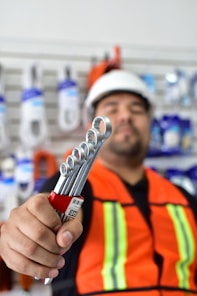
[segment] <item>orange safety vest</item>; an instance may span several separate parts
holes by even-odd
[[[92,218],[86,240],[80,253],[79,258],[76,279],[77,288],[80,295],[111,295],[116,296],[120,295],[145,296],[166,296],[171,295],[176,296],[189,295],[193,295],[197,293],[197,286],[195,277],[197,269],[197,226],[194,215],[188,201],[176,187],[153,171],[149,169],[145,169],[149,184],[149,189],[148,198],[150,210],[150,219],[152,226],[152,231],[139,209],[123,183],[119,177],[111,171],[101,165],[100,160],[96,160],[88,178],[91,184],[94,198],[93,205]],[[154,260],[154,252],[156,251],[163,257],[163,261],[161,275],[159,275],[159,269]]]

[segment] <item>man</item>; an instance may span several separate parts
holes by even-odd
[[[9,267],[19,272],[40,277],[54,277],[53,284],[54,295],[94,295],[171,296],[193,295],[197,293],[197,216],[193,209],[197,207],[194,199],[182,189],[176,187],[153,171],[144,167],[143,161],[146,156],[149,143],[152,110],[151,97],[145,85],[137,76],[122,70],[113,70],[96,81],[89,93],[86,102],[86,107],[91,116],[104,115],[110,118],[113,129],[111,135],[102,148],[92,168],[82,194],[85,199],[83,208],[76,219],[68,222],[61,226],[60,221],[54,210],[50,205],[46,194],[35,195],[19,208],[12,211],[9,219],[1,228],[0,253]],[[54,187],[59,176],[57,172],[45,185],[42,190],[50,192]],[[82,223],[84,230],[81,237]],[[65,252],[65,263],[62,256]],[[61,269],[58,278],[58,269]]]

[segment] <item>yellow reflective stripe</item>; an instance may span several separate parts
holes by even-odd
[[[118,289],[122,289],[126,288],[126,281],[124,265],[125,264],[127,249],[127,240],[126,225],[124,213],[123,209],[119,203],[111,202],[104,202],[104,217],[105,239],[105,251],[102,272],[104,287],[105,290]]]
[[[177,276],[179,280],[179,287],[189,289],[189,267],[190,263],[194,261],[195,248],[194,237],[191,229],[185,212],[182,206],[178,205],[167,205],[167,208],[170,215],[172,219],[174,225],[179,251],[180,259],[176,264],[176,270]]]

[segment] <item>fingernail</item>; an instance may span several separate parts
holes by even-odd
[[[66,230],[63,234],[63,238],[65,245],[66,243],[65,247],[70,245],[71,244],[73,240],[73,236],[71,232],[67,231]]]
[[[59,274],[59,271],[56,269],[54,269],[50,271],[49,274],[49,278],[53,278],[58,276],[57,275]]]
[[[58,263],[57,268],[59,269],[63,267],[65,263],[65,262],[64,258],[61,258]]]

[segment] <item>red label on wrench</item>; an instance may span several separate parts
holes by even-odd
[[[53,191],[50,193],[49,200],[50,202],[53,207],[54,208],[59,211],[59,212],[64,213],[69,216],[75,217],[84,200],[85,199],[81,196],[78,196],[76,197],[58,194]]]

